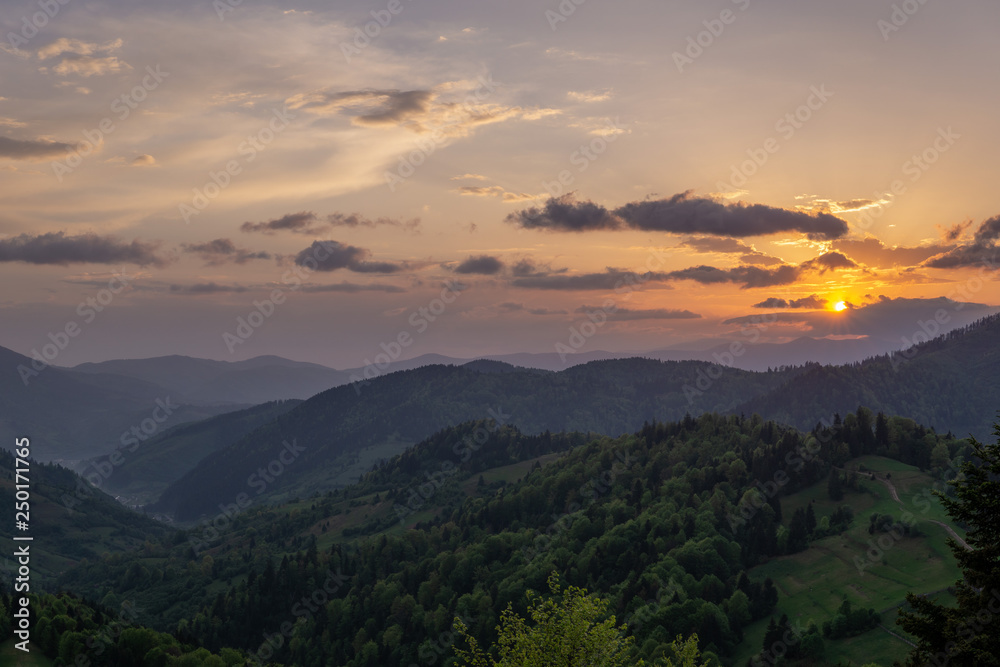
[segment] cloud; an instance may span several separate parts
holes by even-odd
[[[726,269],[722,269],[705,265],[669,272],[667,278],[673,280],[690,280],[703,284],[716,284],[729,283],[740,284],[743,289],[766,287],[791,284],[797,280],[800,274],[800,268],[789,265],[783,265],[775,269],[765,269],[755,266],[742,266]]]
[[[1000,250],[995,243],[1000,237],[1000,216],[995,216],[982,222],[976,231],[972,242],[955,247],[924,262],[924,266],[940,269],[983,267],[993,270],[999,269],[997,254]]]
[[[288,214],[279,218],[263,222],[244,222],[240,228],[244,233],[259,232],[272,235],[278,231],[290,231],[296,233],[311,234],[319,232],[321,228],[313,226],[319,221],[315,213],[307,211],[301,212]]]
[[[577,202],[572,193],[556,198],[551,198],[541,207],[534,207],[510,214],[505,220],[527,229],[543,229],[566,232],[571,231],[618,230],[631,229],[672,233],[693,233],[738,238],[789,232],[800,232],[815,240],[831,240],[845,235],[849,229],[846,222],[826,213],[810,214],[757,204],[750,205],[742,203],[729,204],[712,199],[692,196],[689,191],[667,199],[636,201],[612,210],[589,201]]]
[[[499,273],[503,270],[505,265],[499,258],[485,254],[477,256],[471,256],[452,269],[455,273],[462,274],[495,275]]]
[[[887,247],[878,239],[870,237],[863,240],[840,239],[831,244],[834,250],[845,253],[869,266],[879,268],[892,268],[898,266],[916,266],[931,257],[951,249],[954,246],[944,246],[936,245],[920,247]]]
[[[326,221],[331,227],[352,227],[350,228],[363,227],[374,228],[380,226],[392,226],[401,227],[410,230],[415,230],[420,226],[421,222],[420,218],[415,218],[407,220],[383,217],[373,219],[362,216],[356,213],[348,215],[340,213],[334,213],[327,216]]]
[[[667,274],[652,272],[640,275],[633,272],[617,269],[609,268],[603,273],[592,273],[577,275],[555,275],[541,274],[515,278],[511,283],[514,287],[530,289],[561,290],[598,290],[609,291],[621,288],[625,285],[633,285],[648,282],[662,282],[668,278]],[[667,289],[673,289],[666,286],[662,286]]]
[[[101,264],[128,263],[143,266],[163,266],[168,262],[154,252],[160,244],[143,242],[137,240],[127,243],[110,236],[102,236],[95,234],[86,234],[75,236],[66,236],[64,231],[37,235],[22,234],[16,237],[0,240],[0,262],[18,261],[35,264],[68,265],[74,263],[97,263]]]
[[[612,97],[612,92],[608,90],[602,91],[571,91],[567,92],[567,96],[570,100],[581,103],[595,103],[605,101]]]
[[[691,237],[681,243],[678,247],[689,249],[697,253],[740,254],[739,260],[744,264],[775,265],[783,264],[783,260],[758,251],[754,247],[736,239],[725,237]]]
[[[151,166],[156,164],[156,159],[152,156],[147,154],[143,154],[136,157],[132,160],[132,166],[140,167],[145,166]]]
[[[603,230],[617,230],[625,228],[625,222],[610,212],[604,207],[589,201],[577,202],[570,193],[561,197],[548,199],[542,207],[534,207],[509,214],[505,220],[526,229],[544,229],[565,232],[577,232]]]
[[[209,242],[198,244],[189,244],[185,243],[181,246],[184,251],[198,255],[205,261],[207,266],[216,266],[231,262],[238,264],[244,264],[249,261],[259,259],[272,259],[272,254],[263,251],[255,252],[242,248],[238,248],[231,240],[220,238]]]
[[[801,268],[806,269],[817,270],[822,274],[834,270],[856,268],[859,266],[855,262],[840,252],[829,252],[801,264]]]
[[[422,221],[418,218],[406,220],[382,217],[376,219],[368,218],[356,213],[349,214],[337,213],[330,214],[322,221],[316,213],[308,211],[288,214],[279,218],[264,222],[246,222],[241,225],[240,230],[247,233],[258,232],[269,234],[273,234],[279,231],[287,231],[304,234],[317,234],[325,228],[347,227],[352,228],[363,227],[374,228],[380,226],[394,226],[404,228],[411,231],[418,229]]]
[[[353,124],[365,127],[404,127],[421,134],[434,131],[448,137],[466,137],[478,126],[501,122],[512,119],[534,120],[560,112],[550,109],[527,109],[483,102],[493,90],[478,81],[476,86],[462,102],[442,100],[441,92],[461,92],[456,85],[447,85],[432,89],[402,91],[397,89],[379,89],[344,91],[324,89],[292,96],[285,102],[289,107],[320,115],[337,115],[343,113],[351,115]]]
[[[780,336],[781,329],[788,330],[783,325],[795,326],[797,336],[805,332],[812,336],[846,335],[867,336],[883,341],[889,349],[903,347],[907,339],[912,338],[916,323],[934,319],[936,313],[943,309],[949,314],[947,329],[965,325],[995,312],[997,308],[974,303],[961,304],[945,297],[927,299],[891,298],[880,296],[877,301],[838,312],[824,309],[809,311],[775,313],[776,325],[773,330]],[[750,315],[724,320],[725,325],[759,324],[761,315]]]
[[[459,176],[450,177],[452,178],[449,180],[476,180],[483,181],[487,180],[487,177],[479,174],[467,173]]]
[[[814,294],[810,296],[797,299],[788,300],[772,297],[753,305],[754,308],[777,309],[824,309],[829,301]]]
[[[187,285],[171,284],[169,288],[169,293],[177,295],[206,295],[220,293],[241,293],[249,291],[247,287],[236,285],[221,285],[214,282],[200,283]]]
[[[119,39],[103,43],[90,43],[75,39],[60,38],[36,52],[39,60],[47,60],[55,57],[59,58],[59,62],[51,67],[51,71],[61,76],[67,76],[73,74],[85,77],[116,73],[133,69],[128,64],[111,54],[121,49],[123,41]],[[49,72],[49,67],[43,67],[40,71]]]
[[[458,192],[463,195],[471,196],[492,197],[497,197],[506,202],[520,202],[539,198],[544,195],[532,195],[525,193],[518,193],[506,191],[502,186],[495,185],[493,186],[463,186],[459,188]]]
[[[47,139],[29,140],[18,140],[0,136],[0,157],[22,160],[37,160],[58,157],[73,151],[77,148],[76,144],[46,140]]]
[[[651,309],[635,310],[623,308],[618,308],[612,312],[607,313],[608,321],[617,321],[653,320],[670,319],[701,319],[702,315],[686,310],[664,309]],[[574,312],[587,314],[603,309],[596,307],[582,306]]]
[[[952,243],[958,240],[972,224],[971,220],[956,223],[944,230],[943,235],[944,240],[950,243]]]
[[[103,43],[89,43],[81,40],[68,38],[61,38],[38,50],[37,55],[40,60],[45,60],[54,56],[70,54],[84,56],[113,52],[119,50],[123,45],[123,39],[118,39]]]
[[[371,254],[369,250],[354,246],[343,244],[336,241],[314,241],[312,245],[298,253],[294,260],[295,264],[319,271],[328,272],[346,268],[351,271],[361,273],[393,273],[403,269],[403,265],[387,262],[375,262],[369,261]]]

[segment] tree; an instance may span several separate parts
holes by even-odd
[[[961,465],[961,474],[949,483],[954,487],[955,499],[936,492],[951,518],[967,527],[968,550],[950,538],[949,544],[964,577],[955,584],[957,607],[949,607],[913,593],[906,595],[912,611],[901,612],[896,623],[919,640],[908,660],[907,665],[917,665],[932,661],[940,665],[943,659],[955,666],[993,664],[1000,653],[1000,422],[994,424],[994,433],[998,439],[997,444],[985,445],[971,438],[972,456]]]
[[[553,572],[547,580],[553,597],[543,601],[533,590],[528,592],[529,606],[528,613],[533,625],[514,612],[511,605],[502,613],[498,640],[489,654],[497,654],[499,659],[484,653],[461,619],[456,618],[455,625],[459,634],[468,643],[469,649],[454,648],[463,666],[475,667],[582,667],[586,665],[600,665],[604,667],[624,667],[643,663],[632,660],[632,640],[624,636],[624,626],[618,627],[614,616],[603,620],[608,607],[608,601],[589,597],[586,591],[577,587],[560,588],[557,573]]]
[[[843,486],[839,472],[834,468],[832,468],[829,475],[827,491],[830,499],[834,501],[840,501],[844,498]]]

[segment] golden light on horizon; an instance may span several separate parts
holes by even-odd
[[[833,304],[832,309],[836,312],[842,312],[848,308],[846,302],[842,301],[838,301]]]

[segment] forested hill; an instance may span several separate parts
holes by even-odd
[[[588,363],[557,373],[534,370],[484,367],[429,366],[393,373],[364,383],[334,388],[314,397],[228,447],[214,453],[170,487],[150,509],[174,514],[183,521],[218,512],[218,505],[231,502],[241,493],[272,495],[278,493],[305,495],[354,482],[378,460],[389,458],[444,427],[471,420],[495,418],[529,433],[576,431],[616,435],[637,430],[646,421],[682,418],[686,413],[731,412],[748,397],[771,391],[804,370],[799,368],[764,374],[707,365],[703,362],[664,362],[638,358]],[[295,449],[268,476],[260,475],[290,447]]]
[[[817,415],[834,411],[845,414],[862,405],[891,414],[901,414],[942,431],[949,430],[962,437],[972,434],[981,439],[988,439],[1000,402],[1000,315],[994,315],[969,326],[895,354],[882,356],[846,366],[812,366],[776,390],[750,398],[738,408],[747,414],[758,413],[772,419],[801,428],[809,428],[816,424]],[[914,332],[921,331],[919,324],[914,322]]]
[[[868,515],[855,517],[851,507],[869,507],[881,484],[837,471],[858,457],[878,455],[943,473],[948,461],[967,454],[967,443],[939,436],[907,419],[875,415],[864,408],[825,429],[804,433],[753,417],[706,415],[670,423],[650,423],[631,436],[588,439],[564,435],[528,436],[481,421],[447,429],[367,475],[361,484],[287,506],[252,509],[232,518],[147,547],[144,553],[92,561],[67,574],[61,584],[93,599],[131,599],[144,608],[158,629],[175,631],[179,639],[217,651],[229,646],[283,665],[373,667],[451,663],[454,617],[460,616],[485,646],[494,641],[501,612],[510,604],[523,613],[528,588],[541,591],[553,570],[569,585],[582,586],[607,598],[644,659],[659,656],[674,636],[697,633],[703,650],[733,665],[746,629],[767,619],[782,600],[774,583],[753,573],[755,566],[800,553],[814,566],[829,553],[809,543],[852,530],[872,538]],[[820,665],[841,639],[869,631],[881,616],[864,601],[886,582],[880,575],[849,595],[863,609],[839,622],[835,610],[811,620],[832,622],[838,629],[825,638],[811,628],[796,651]],[[389,517],[455,456],[455,443],[483,443],[458,470],[435,481],[413,530],[404,530],[396,520],[388,530],[361,530],[361,539],[352,539],[345,527]],[[886,571],[920,594],[931,592],[921,573]],[[818,490],[835,500],[820,510],[794,496]],[[531,457],[564,451],[560,459],[533,466]],[[518,472],[493,467],[521,460]],[[284,634],[268,648],[263,639]],[[191,542],[206,540],[196,554]],[[894,611],[881,621],[891,626]]]

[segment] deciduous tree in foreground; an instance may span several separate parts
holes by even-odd
[[[599,598],[589,597],[586,590],[576,587],[560,588],[557,575],[554,571],[547,581],[553,596],[545,600],[532,591],[528,592],[530,621],[517,615],[510,606],[502,613],[498,640],[489,653],[484,652],[461,619],[456,619],[456,627],[468,645],[468,649],[454,648],[464,667],[608,667],[643,666],[644,662],[633,658],[632,640],[624,634],[625,626],[616,626],[615,616],[606,617],[608,602]],[[657,667],[702,667],[709,663],[700,663],[697,634],[685,640],[679,635],[670,647],[677,661],[666,657],[656,663]]]

